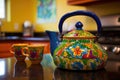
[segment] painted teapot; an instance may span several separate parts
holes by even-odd
[[[52,54],[55,65],[59,68],[71,70],[95,70],[100,69],[104,67],[107,61],[108,56],[107,55],[106,51],[97,43],[96,38],[98,38],[89,32],[82,29],[83,24],[79,21],[75,24],[76,30],[73,30],[65,34],[63,34],[62,30],[62,26],[65,20],[70,17],[78,15],[82,15],[86,16],[91,17],[96,21],[97,26],[98,36],[100,35],[101,31],[101,23],[99,19],[94,13],[87,11],[83,11],[79,10],[81,11],[76,11],[65,14],[60,20],[59,25],[59,29],[60,37],[56,32],[50,31],[46,31],[50,39],[50,44],[51,54]],[[62,38],[61,40],[59,39]]]

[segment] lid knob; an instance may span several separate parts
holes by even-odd
[[[82,30],[83,25],[79,20],[75,25],[75,26],[77,29],[78,30]]]

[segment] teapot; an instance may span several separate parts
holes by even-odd
[[[98,17],[93,13],[88,11],[78,10],[79,11],[74,11],[66,14],[62,16],[62,18],[60,20],[58,28],[59,28],[59,35],[57,32],[53,31],[48,31],[47,29],[46,33],[48,34],[50,41],[50,46],[51,54],[52,54],[55,65],[59,68],[71,70],[95,70],[99,69],[104,68],[105,65],[107,61],[108,56],[106,52],[100,45],[96,40],[97,40],[98,36],[100,36],[102,28],[101,25],[101,23]],[[97,25],[97,36],[96,36],[89,32],[82,29],[83,25],[79,20],[75,25],[76,29],[77,30],[72,30],[64,34],[63,33],[62,28],[64,21],[68,18],[77,15],[82,15],[90,17],[94,19]]]

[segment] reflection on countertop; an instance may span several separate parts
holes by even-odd
[[[0,76],[0,80],[120,80],[120,62],[114,61],[108,61],[104,69],[97,70],[93,71],[81,71],[67,70],[58,68],[57,69],[55,65],[52,57],[51,54],[47,53],[49,54],[45,54],[43,55],[43,59],[41,63],[41,64],[36,65],[32,64],[31,63],[27,57],[25,60],[25,62],[17,62],[15,58],[13,57],[5,58],[1,58],[0,61],[0,71],[1,69]]]

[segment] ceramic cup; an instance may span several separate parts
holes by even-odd
[[[22,54],[26,56],[27,58],[28,56],[28,58],[32,63],[33,64],[39,64],[41,61],[43,57],[44,46],[40,45],[29,45],[26,47],[22,48]],[[26,54],[25,52],[26,50]]]
[[[18,61],[24,61],[26,57],[26,56],[23,55],[21,51],[23,47],[27,47],[28,44],[13,44],[10,49],[10,53],[13,53]]]

